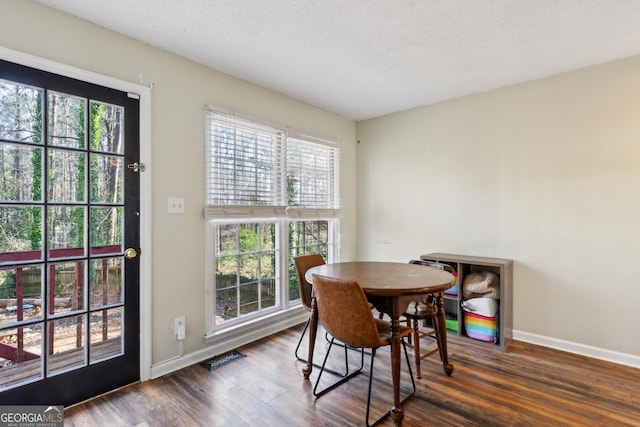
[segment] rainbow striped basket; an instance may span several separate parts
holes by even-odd
[[[488,317],[473,313],[465,312],[464,315],[464,322],[466,335],[472,338],[483,341],[492,342],[496,342],[497,338],[497,327],[496,316]]]
[[[497,321],[497,317],[498,313],[497,309],[498,305],[497,300],[488,298],[474,298],[462,302],[462,307],[464,311],[464,327],[467,336],[478,340],[490,342],[498,342]]]
[[[454,283],[451,288],[448,289],[444,291],[445,294],[452,295],[457,295],[458,293],[458,273],[454,271],[454,272],[449,273],[453,275],[455,280]]]

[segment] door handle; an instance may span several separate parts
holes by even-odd
[[[134,258],[138,255],[137,251],[133,248],[127,248],[124,252],[124,254],[125,258],[129,259],[133,259]]]

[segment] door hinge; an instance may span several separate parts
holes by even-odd
[[[145,170],[145,164],[143,163],[134,162],[133,164],[128,164],[127,167],[128,169],[132,169],[134,173],[135,172],[144,172]]]

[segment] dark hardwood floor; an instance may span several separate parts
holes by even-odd
[[[422,362],[423,379],[417,380],[418,392],[405,406],[404,426],[640,426],[640,370],[515,341],[506,352],[466,340],[449,338],[449,355],[455,369],[451,378],[444,375],[436,353]],[[296,362],[293,352],[302,327],[298,327],[277,334],[238,349],[245,357],[212,371],[194,365],[154,380],[132,385],[65,410],[65,426],[139,426],[363,426],[369,363],[365,358],[365,372],[320,398],[314,398],[312,392],[318,369],[313,371],[310,382],[303,379],[301,362]],[[391,395],[388,349],[380,349],[375,359],[372,412],[372,419],[390,409]],[[315,361],[320,362],[325,350],[320,332]],[[407,392],[410,381],[404,373],[402,391]],[[330,360],[339,360],[340,353],[334,350]],[[393,426],[390,417],[380,425]],[[351,359],[356,362],[356,354],[350,350]]]

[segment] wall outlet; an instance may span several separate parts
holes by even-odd
[[[174,319],[174,329],[176,336],[177,340],[181,341],[185,339],[186,331],[186,324],[185,317],[183,316]]]

